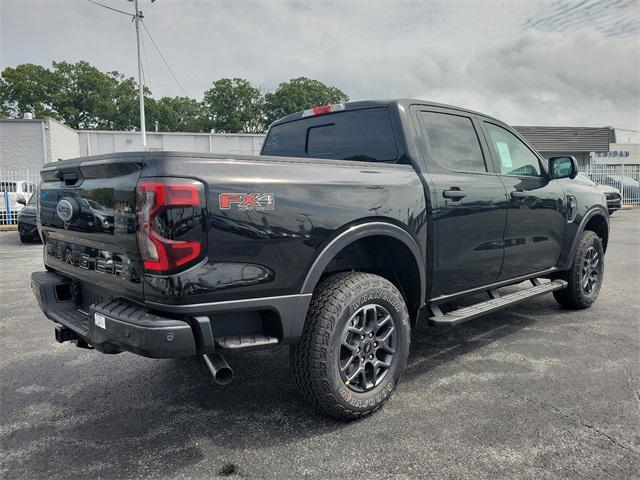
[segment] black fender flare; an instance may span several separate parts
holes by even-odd
[[[337,253],[350,244],[360,239],[371,236],[386,236],[401,241],[413,254],[419,272],[420,282],[420,306],[425,305],[426,293],[426,272],[425,263],[417,243],[410,233],[395,224],[379,221],[356,224],[348,228],[336,236],[329,242],[315,259],[307,274],[302,286],[301,293],[308,294],[313,292],[324,270]]]
[[[578,229],[572,241],[567,258],[567,267],[571,266],[573,263],[579,239],[585,229],[588,222],[596,216],[602,216],[607,225],[607,229],[609,226],[608,213],[605,207],[598,205],[588,210],[580,222]]]

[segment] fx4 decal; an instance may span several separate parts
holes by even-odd
[[[246,211],[244,210],[267,211],[275,209],[275,199],[273,193],[221,193],[219,196],[219,208],[222,210],[227,210],[231,209],[233,205],[236,205],[238,210]]]

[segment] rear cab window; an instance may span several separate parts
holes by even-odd
[[[387,107],[366,109],[340,112],[298,119],[271,127],[263,146],[262,155],[360,161],[396,163],[398,156],[398,151],[389,113]]]
[[[431,155],[439,164],[452,171],[472,173],[484,173],[488,171],[477,133],[470,118],[453,114],[427,111],[419,111],[420,121],[427,147]]]

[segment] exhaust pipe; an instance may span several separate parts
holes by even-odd
[[[204,354],[202,355],[207,366],[213,376],[215,382],[220,385],[227,385],[232,381],[233,375],[233,371],[223,356],[219,354],[215,353],[213,354]]]

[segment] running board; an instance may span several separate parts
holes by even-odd
[[[546,283],[532,282],[535,286],[502,296],[496,295],[494,291],[489,294],[493,297],[489,300],[455,310],[445,314],[440,311],[439,307],[435,306],[430,307],[434,315],[427,320],[429,324],[435,326],[454,326],[479,316],[493,312],[522,302],[528,299],[562,289],[567,286],[567,282],[563,280],[555,280]]]

